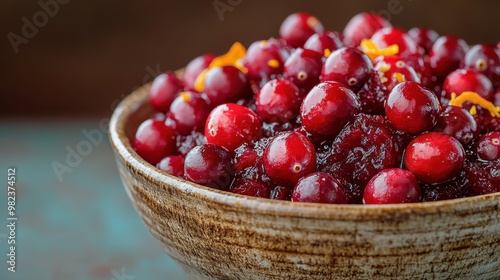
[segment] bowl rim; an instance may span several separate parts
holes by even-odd
[[[150,84],[145,84],[132,92],[121,101],[114,111],[109,123],[109,136],[111,145],[115,153],[120,159],[124,163],[136,173],[142,177],[148,177],[155,181],[155,187],[162,185],[169,185],[186,194],[194,196],[199,199],[211,201],[221,206],[234,207],[246,211],[268,213],[287,216],[325,218],[332,217],[359,217],[368,218],[372,216],[406,214],[411,213],[415,214],[450,213],[482,206],[493,205],[498,209],[500,205],[500,192],[469,197],[429,202],[369,205],[357,204],[329,204],[296,202],[246,196],[216,189],[193,183],[183,179],[172,176],[143,160],[133,149],[125,132],[125,127],[131,114],[148,102],[147,98]]]

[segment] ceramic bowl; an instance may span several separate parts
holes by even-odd
[[[306,203],[296,203],[242,196],[201,186],[169,175],[149,164],[136,154],[130,143],[139,124],[153,113],[147,102],[148,86],[144,86],[131,94],[117,107],[110,122],[109,132],[119,172],[125,188],[133,204],[152,234],[164,247],[166,251],[184,270],[190,279],[417,279],[500,279],[500,193],[436,202],[372,206],[366,205],[334,205]]]

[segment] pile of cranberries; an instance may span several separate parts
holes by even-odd
[[[140,125],[133,141],[133,147],[142,158],[169,174],[213,188],[250,196],[300,202],[370,204],[403,203],[449,199],[500,192],[500,45],[481,44],[470,46],[462,39],[452,35],[439,36],[434,30],[418,27],[407,31],[394,27],[385,19],[375,14],[361,13],[351,19],[342,33],[326,30],[317,18],[307,13],[295,13],[285,19],[279,30],[279,38],[254,42],[247,48],[236,42],[225,55],[205,54],[191,61],[180,76],[170,72],[158,76],[152,83],[149,94],[150,105],[157,113]]]

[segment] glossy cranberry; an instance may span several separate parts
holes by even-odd
[[[464,149],[458,140],[447,134],[439,132],[430,132],[421,135],[412,140],[406,149],[404,160],[405,165],[415,176],[420,181],[429,184],[440,183],[454,178],[459,172],[463,165],[465,153]]]
[[[285,62],[283,76],[293,82],[294,84],[304,92],[308,92],[313,86],[319,83],[319,79],[321,71],[323,65],[321,55],[311,50],[298,48],[291,55]]]
[[[207,73],[204,83],[204,92],[208,98],[211,106],[216,106],[224,103],[233,102],[246,98],[251,92],[248,81],[244,73],[234,66],[228,65],[229,66],[215,67],[210,69]]]
[[[480,195],[498,192],[500,192],[500,161],[497,160],[492,162],[473,162],[465,166],[465,170],[467,174],[469,181],[470,187],[470,191],[472,195]]]
[[[305,98],[300,109],[300,116],[303,127],[310,133],[316,136],[320,136],[335,137],[354,115],[358,113],[360,109],[360,104],[355,94],[343,84],[336,82],[323,82],[314,87]]]
[[[363,39],[371,38],[375,32],[385,27],[390,27],[391,23],[384,18],[375,13],[368,13],[364,12],[356,15],[348,22],[343,32],[344,39],[345,45],[352,47],[358,47]]]
[[[419,85],[418,83],[407,81],[399,84],[392,90],[387,99],[385,110],[387,118],[393,127],[406,133],[417,134],[429,130],[436,124],[438,115],[440,110],[440,106],[439,101],[435,94]]]
[[[438,132],[443,132],[452,136],[458,140],[465,145],[469,144],[471,141],[477,137],[479,132],[476,122],[469,112],[464,109],[460,107],[454,106],[446,106],[442,112],[440,112],[437,123],[433,130],[433,131]]]
[[[419,77],[413,68],[397,55],[392,56],[380,56],[375,60],[374,64],[374,70],[381,72],[381,80],[386,89],[385,93],[389,94],[396,85],[402,82],[407,81],[412,81],[420,84],[420,79]]]
[[[329,31],[325,31],[325,32],[314,34],[306,41],[304,45],[304,49],[308,49],[316,52],[324,56],[324,57],[328,57],[332,52],[344,46],[339,34],[337,32]]]
[[[235,179],[229,188],[228,191],[239,194],[256,197],[266,198],[270,198],[270,192],[269,188],[262,183],[256,180],[246,179]]]
[[[314,172],[300,179],[294,188],[292,194],[292,201],[297,202],[327,203],[332,204],[346,204],[348,201],[342,185],[336,178],[329,174],[322,172]]]
[[[227,149],[231,152],[244,143],[248,143],[258,139],[261,135],[261,124],[259,119],[255,113],[246,107],[232,103],[226,103],[218,106],[212,110],[207,119],[205,127],[205,135],[207,142],[219,145]]]
[[[321,77],[321,81],[334,81],[343,83],[355,91],[359,90],[366,82],[370,77],[373,66],[368,56],[356,48],[340,48],[332,53],[325,62],[322,69]]]
[[[457,96],[464,92],[468,91],[472,91],[477,93],[482,97],[488,100],[492,100],[493,96],[493,86],[490,80],[484,75],[478,72],[472,70],[458,69],[449,74],[444,81],[443,86],[444,94],[444,98],[451,99],[451,93],[455,93]]]
[[[282,73],[284,69],[284,59],[281,50],[282,45],[276,40],[271,39],[269,40],[257,41],[251,44],[248,49],[245,57],[243,60],[243,65],[247,68],[248,72],[246,74],[248,78],[258,82],[262,80],[267,81],[277,75]]]
[[[276,186],[271,190],[270,197],[271,199],[280,200],[291,200],[292,190],[293,189],[281,186]]]
[[[167,116],[174,122],[176,130],[182,135],[189,135],[193,131],[203,131],[205,121],[210,111],[208,103],[200,94],[192,92],[183,92],[174,100]]]
[[[302,47],[309,37],[313,34],[323,32],[324,28],[317,18],[307,13],[301,12],[299,13],[294,13],[288,16],[283,22],[280,27],[279,33],[281,38],[285,40],[287,44],[295,48]]]
[[[465,55],[463,63],[465,68],[474,70],[479,72],[485,75],[496,85],[500,85],[500,50],[494,46],[489,45],[485,44],[481,44],[473,46],[469,49]]]
[[[215,55],[211,54],[205,54],[194,59],[188,63],[184,70],[183,79],[185,86],[186,90],[194,90],[194,85],[196,80],[201,72],[207,68],[215,57]]]
[[[166,72],[168,73],[161,74],[154,79],[151,85],[149,92],[149,101],[152,108],[156,111],[165,113],[169,111],[170,106],[179,93],[183,90],[184,86],[183,82],[172,72]]]
[[[491,132],[484,135],[476,141],[475,146],[475,150],[479,158],[484,161],[494,161],[500,159],[500,131],[494,131],[496,132]]]
[[[418,46],[416,42],[411,39],[411,37],[402,30],[394,27],[386,27],[375,32],[371,38],[378,48],[386,48],[392,45],[398,45],[399,49],[398,55],[402,57],[409,55],[414,54],[418,52]]]
[[[287,187],[293,187],[298,181],[302,177],[310,173],[314,172],[315,168],[316,158],[315,150],[313,144],[304,136],[297,132],[284,132],[275,137],[264,152],[263,161],[265,170],[269,177],[277,184]]]
[[[421,47],[423,48],[427,55],[430,51],[435,41],[439,38],[439,34],[435,31],[431,29],[420,27],[415,27],[411,29],[406,33],[411,37],[414,42],[415,42]]]
[[[139,155],[148,162],[153,165],[155,165],[163,158],[173,154],[176,152],[175,137],[175,131],[171,128],[166,126],[163,121],[148,119],[141,124],[137,130],[134,140],[134,148]]]
[[[392,168],[383,170],[375,175],[368,183],[363,194],[363,204],[387,204],[402,203],[419,202],[421,197],[421,190],[417,180],[413,174],[407,170],[396,168]]]
[[[184,175],[184,159],[182,156],[178,155],[174,155],[172,156],[168,156],[162,159],[156,166],[163,171],[174,176],[182,178]]]
[[[197,146],[190,151],[186,156],[184,164],[184,172],[187,179],[195,183],[196,183],[218,189],[226,189],[230,184],[234,175],[234,171],[229,151],[221,146],[209,143]]]
[[[455,70],[459,68],[460,64],[464,57],[464,56],[468,49],[468,45],[464,40],[452,35],[446,35],[437,39],[433,45],[430,52],[430,64],[433,72],[436,76],[440,78],[444,78],[450,73]]]
[[[270,122],[285,123],[292,120],[298,115],[301,102],[302,102],[303,96],[298,87],[291,81],[283,79],[277,79],[267,82],[255,96],[256,102],[256,111],[261,120],[265,122]]]

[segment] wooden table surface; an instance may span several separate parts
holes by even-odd
[[[3,261],[7,258],[7,204],[7,168],[16,167],[16,214],[17,218],[16,239],[16,273],[9,272],[4,262],[0,270],[0,279],[40,280],[59,279],[102,279],[111,280],[156,279],[186,279],[181,269],[164,252],[160,245],[149,233],[131,204],[124,190],[116,168],[111,147],[107,137],[99,128],[99,119],[72,121],[0,121],[0,178],[1,182],[0,203],[0,246]],[[62,174],[60,181],[53,169],[54,161],[67,166],[66,173]],[[73,166],[67,165],[66,158],[70,150],[78,151],[78,146],[83,154],[80,162],[75,158],[70,158],[69,163]],[[92,144],[84,134],[84,131],[94,133],[94,140],[103,139]]]

